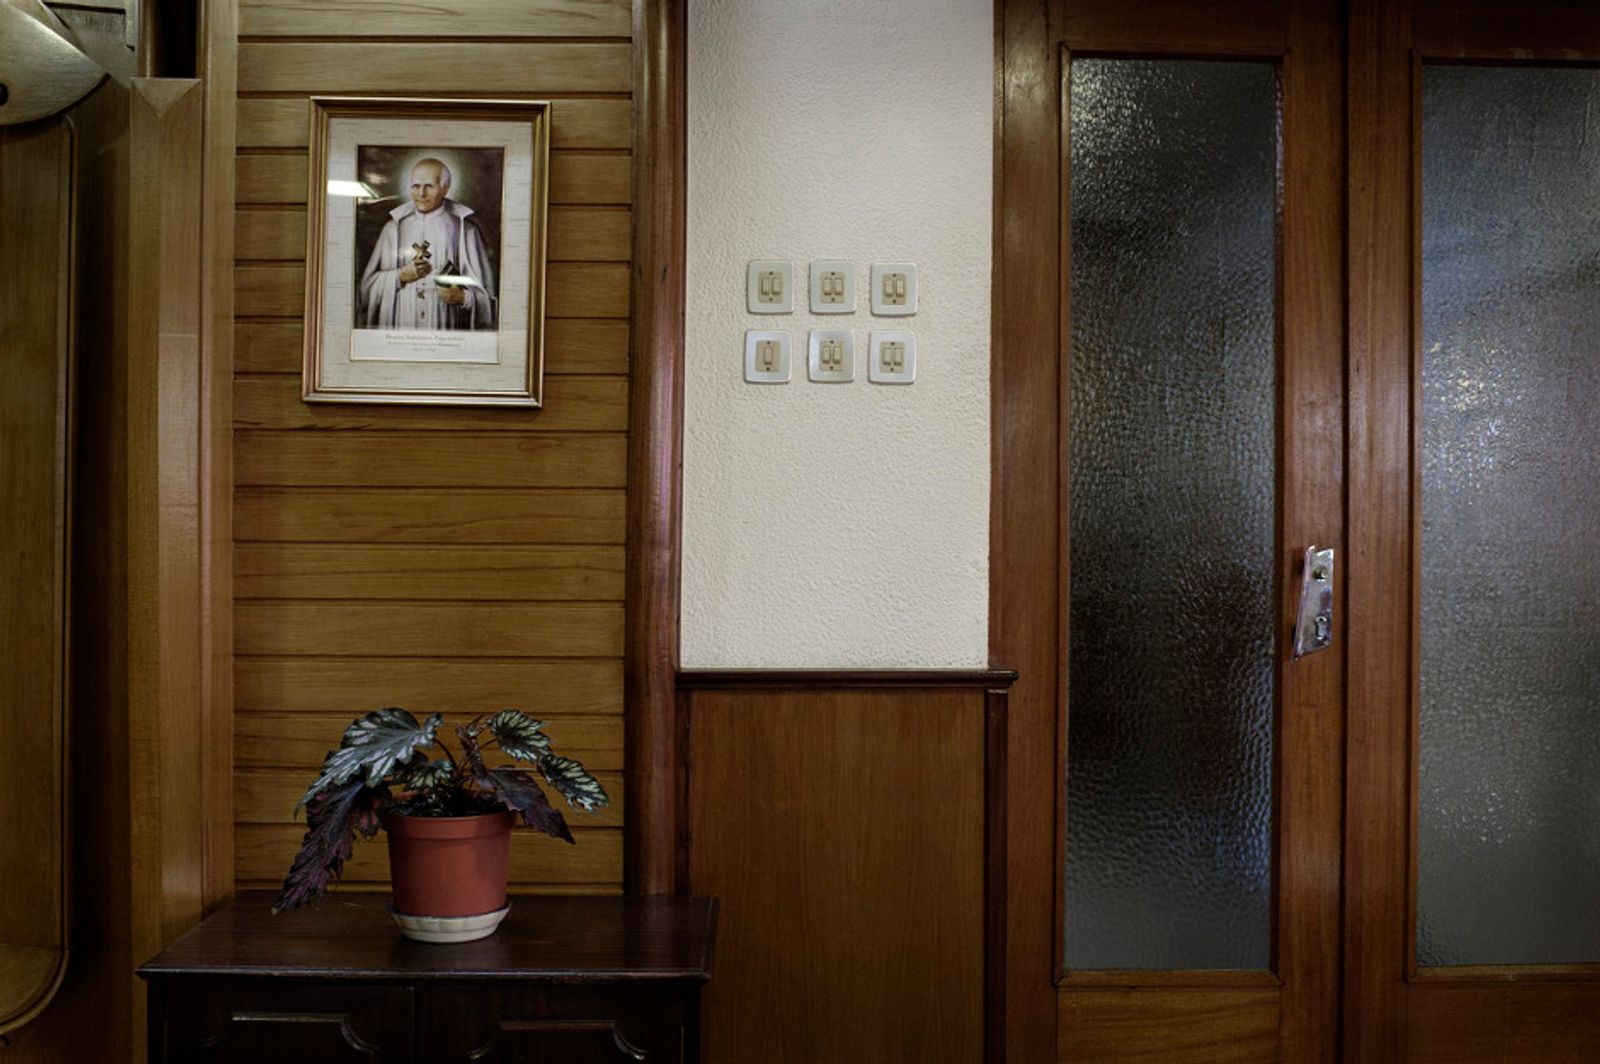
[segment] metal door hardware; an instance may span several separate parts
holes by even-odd
[[[1293,657],[1297,659],[1329,646],[1332,642],[1334,593],[1334,548],[1320,549],[1313,545],[1306,549],[1303,564],[1301,588],[1294,639]]]

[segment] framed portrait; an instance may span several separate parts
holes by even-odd
[[[546,227],[548,192],[549,106],[546,102],[436,99],[315,97],[311,98],[303,399],[310,402],[539,406],[542,400]]]

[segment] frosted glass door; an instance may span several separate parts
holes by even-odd
[[[1416,957],[1420,965],[1600,963],[1600,556],[1594,547],[1600,518],[1600,80],[1593,68],[1425,66],[1422,78],[1422,251],[1420,721]]]

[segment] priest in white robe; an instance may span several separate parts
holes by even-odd
[[[447,165],[430,157],[412,167],[410,191],[411,202],[392,209],[366,265],[360,284],[357,327],[370,328],[438,330],[456,329],[491,330],[496,328],[495,281],[482,233],[470,207],[448,198],[452,177]]]

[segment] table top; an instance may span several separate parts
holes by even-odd
[[[319,906],[272,915],[273,892],[244,892],[233,899],[138,970],[142,978],[182,975],[404,982],[461,980],[559,983],[701,981],[708,980],[718,915],[715,898],[585,896],[512,896],[510,912],[495,934],[470,943],[430,944],[405,939],[387,911],[387,894],[332,893]]]

